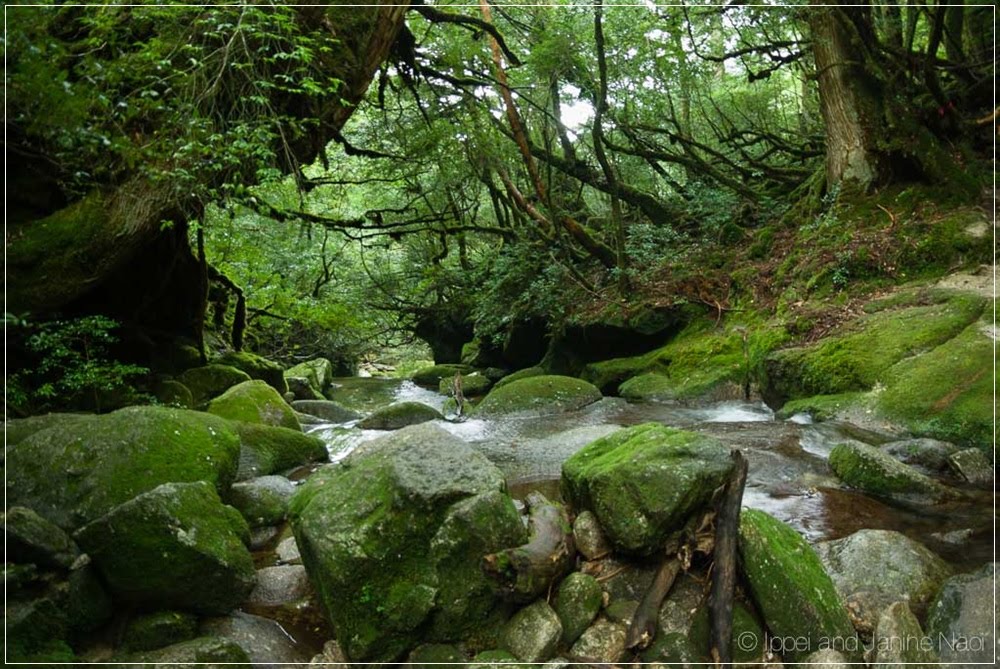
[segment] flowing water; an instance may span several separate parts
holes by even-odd
[[[622,427],[653,421],[710,435],[731,447],[741,449],[750,463],[744,505],[766,511],[792,525],[812,542],[842,537],[864,528],[897,530],[922,542],[959,567],[976,566],[992,558],[992,495],[957,504],[906,506],[877,499],[842,487],[827,464],[828,454],[836,444],[856,439],[860,431],[854,426],[834,422],[813,424],[806,415],[778,421],[764,403],[728,401],[691,407],[668,403],[631,404],[619,398],[606,398],[581,410],[543,417],[471,418],[462,422],[436,421],[443,428],[480,451],[506,473],[512,493],[519,498],[536,488],[553,497],[559,494],[558,480],[563,462],[583,446]],[[398,401],[419,401],[441,410],[445,397],[400,379],[339,379],[331,398],[365,412]],[[363,443],[387,433],[361,429],[349,424],[316,426],[311,432],[326,441],[332,461],[337,462]]]

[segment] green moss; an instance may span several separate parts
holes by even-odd
[[[963,293],[951,293],[945,301],[929,305],[885,310],[866,315],[847,325],[837,334],[808,347],[781,350],[769,355],[765,363],[768,393],[776,398],[791,399],[816,395],[830,395],[870,389],[883,379],[888,369],[903,359],[926,351],[947,341],[962,331],[978,318],[985,304],[982,298]]]
[[[256,423],[301,430],[301,427],[293,409],[276,390],[261,380],[249,380],[232,387],[220,396],[212,400],[207,407],[207,412],[232,420],[251,423]]]
[[[71,431],[73,426],[89,420],[92,416],[88,414],[56,413],[51,413],[20,419],[10,420],[4,423],[5,446],[9,447],[15,446],[37,432],[50,428],[59,427],[66,431]]]
[[[430,669],[436,666],[462,664],[466,658],[455,646],[444,644],[423,644],[412,651],[409,656],[407,666],[411,669]]]
[[[486,396],[476,408],[475,415],[484,416],[518,413],[530,413],[542,415],[575,410],[595,402],[601,398],[601,393],[596,387],[582,380],[570,377],[549,375],[531,377],[512,382],[495,389]]]
[[[125,663],[137,669],[153,669],[164,666],[193,666],[199,664],[214,666],[226,665],[234,669],[248,669],[252,666],[248,655],[235,641],[207,636],[203,636],[192,640],[174,644],[157,650],[116,657],[112,660]]]
[[[285,471],[306,463],[328,459],[328,453],[322,440],[316,437],[304,434],[300,431],[260,424],[235,422],[231,424],[239,436],[240,448],[239,469],[236,475],[236,480],[244,480],[255,477]]]
[[[184,385],[190,390],[195,406],[202,406],[211,399],[219,395],[231,387],[243,382],[250,380],[250,376],[242,371],[230,366],[218,364],[211,364],[186,370],[178,379]]]
[[[661,548],[669,533],[680,528],[691,514],[709,501],[716,489],[725,482],[733,467],[728,448],[713,438],[652,423],[648,423],[615,432],[586,446],[563,464],[561,484],[564,496],[577,510],[588,509],[593,511],[610,541],[619,549],[630,553],[649,554]]]
[[[412,375],[411,380],[418,385],[436,389],[443,379],[451,379],[457,374],[468,374],[474,370],[469,366],[464,364],[440,364],[424,368],[419,370]]]
[[[306,378],[314,390],[318,393],[322,395],[323,391],[329,386],[332,381],[333,375],[333,369],[332,364],[328,359],[322,358],[318,358],[300,363],[284,371],[284,377],[297,377]]]
[[[208,480],[223,494],[235,477],[239,455],[239,438],[229,422],[206,413],[159,407],[130,407],[118,411],[38,432],[9,450],[6,459],[8,504],[28,507],[65,529],[73,529],[106,513],[116,506],[165,482]]]
[[[789,639],[801,639],[802,643],[789,644],[784,660],[798,661],[821,647],[821,643],[853,639],[855,634],[846,610],[831,579],[814,551],[795,530],[764,512],[753,509],[744,509],[741,514],[739,541],[741,564],[753,597],[772,635]]]
[[[192,393],[183,383],[173,380],[165,380],[158,383],[155,388],[154,394],[158,402],[164,405],[182,408],[194,408],[195,404]]]
[[[153,613],[141,614],[130,620],[123,635],[122,648],[127,651],[146,651],[153,650],[194,638],[197,632],[197,617],[193,614],[176,611],[159,611]]]
[[[545,375],[546,371],[542,367],[534,366],[516,371],[499,379],[493,387],[498,388],[512,382],[531,377]]]
[[[875,447],[853,442],[837,445],[831,452],[829,458],[830,467],[848,485],[871,494],[886,495],[928,494],[940,497],[947,496],[947,490],[940,484]]]
[[[256,354],[245,352],[229,352],[217,360],[218,364],[228,365],[244,372],[252,379],[258,379],[264,381],[282,395],[289,390],[282,367],[277,363]]]
[[[777,419],[787,419],[797,414],[804,413],[810,414],[814,420],[821,421],[829,420],[837,417],[849,409],[866,404],[868,400],[868,394],[860,392],[850,392],[833,395],[820,395],[793,400],[784,404],[776,414]]]
[[[901,422],[916,434],[976,447],[990,451],[994,442],[994,426],[993,421],[994,393],[992,369],[995,362],[994,343],[986,333],[987,322],[981,321],[969,326],[953,339],[919,357],[901,361],[885,375],[886,389],[875,396],[875,407],[882,416]]]
[[[570,647],[590,625],[601,609],[603,598],[603,592],[601,586],[593,576],[579,572],[574,572],[565,578],[559,586],[556,602],[554,607],[562,625],[561,643],[566,647]]]

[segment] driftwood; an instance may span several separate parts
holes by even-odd
[[[717,516],[710,602],[711,630],[711,656],[717,667],[732,664],[731,648],[733,631],[733,604],[736,579],[736,564],[737,538],[741,505],[748,469],[747,461],[738,450],[732,454],[735,466],[733,475],[726,487],[719,505]]]
[[[483,570],[498,586],[505,597],[517,602],[529,602],[546,593],[554,582],[572,569],[575,550],[571,527],[564,509],[546,499],[541,493],[534,492],[527,495],[526,502],[530,510],[528,543],[484,556],[482,564]]]
[[[681,560],[676,556],[672,556],[665,559],[658,569],[653,581],[636,610],[626,638],[626,648],[630,650],[641,650],[647,648],[652,642],[656,633],[659,611],[664,599],[669,592],[681,568]]]

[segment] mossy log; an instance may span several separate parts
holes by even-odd
[[[720,501],[716,518],[716,528],[714,548],[714,566],[712,572],[712,585],[709,606],[711,617],[711,656],[717,665],[728,665],[732,663],[733,607],[734,592],[737,578],[737,548],[740,510],[748,471],[748,463],[740,451],[734,451],[732,455],[734,462],[734,471]]]
[[[482,569],[498,586],[505,597],[518,602],[529,602],[546,593],[551,585],[572,569],[575,550],[572,529],[564,508],[551,502],[540,493],[534,492],[527,496],[526,501],[530,511],[529,530],[529,540],[526,544],[487,555],[483,558]]]

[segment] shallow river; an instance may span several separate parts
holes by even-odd
[[[897,530],[917,539],[960,568],[972,568],[992,559],[992,497],[987,493],[972,501],[957,504],[911,507],[887,503],[841,487],[827,465],[827,456],[835,444],[850,440],[857,428],[837,423],[812,424],[804,415],[781,421],[762,403],[725,402],[693,407],[662,403],[630,404],[618,398],[607,398],[578,411],[551,416],[489,420],[471,418],[463,422],[437,421],[441,427],[475,447],[505,472],[512,492],[518,498],[534,488],[558,497],[558,481],[562,462],[588,443],[621,427],[652,421],[708,434],[745,453],[750,465],[744,505],[765,510],[793,526],[812,542],[842,537],[864,528]],[[332,398],[360,410],[369,410],[396,401],[419,401],[441,410],[445,397],[405,380],[347,378],[334,380],[339,386]],[[359,429],[349,424],[316,426],[310,431],[326,441],[333,462],[339,461],[360,444],[387,433],[380,431]]]

